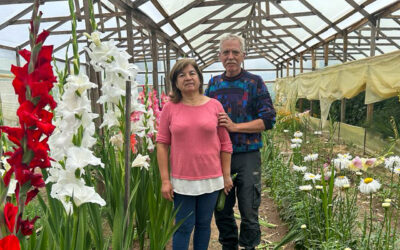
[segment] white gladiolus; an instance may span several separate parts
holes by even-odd
[[[150,165],[149,164],[150,159],[148,155],[144,155],[138,154],[133,162],[131,167],[139,167],[142,168],[140,169],[145,168],[147,171]]]
[[[115,135],[110,138],[110,141],[112,145],[122,151],[123,150],[123,146],[124,140],[122,133],[119,133]]]
[[[55,111],[55,123],[56,127],[53,134],[49,139],[49,144],[51,156],[55,161],[51,162],[52,166],[48,171],[49,175],[45,183],[53,183],[51,195],[52,197],[60,200],[69,214],[73,212],[72,200],[76,206],[89,202],[98,204],[104,206],[105,202],[95,191],[93,187],[86,186],[85,182],[81,177],[85,172],[84,168],[89,165],[105,167],[99,158],[95,157],[90,149],[97,141],[93,136],[95,132],[94,119],[99,116],[91,112],[91,103],[87,96],[87,90],[91,88],[97,88],[95,84],[90,82],[88,77],[82,73],[78,75],[71,75],[66,79],[67,81],[64,87],[64,92]],[[79,146],[73,143],[77,143],[74,139],[79,133]],[[58,161],[66,163],[63,167]]]

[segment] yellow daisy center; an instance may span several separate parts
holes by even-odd
[[[365,178],[364,181],[365,184],[368,184],[372,182],[373,180],[373,178]]]
[[[315,178],[315,176],[313,175],[309,175],[310,178]]]
[[[345,176],[340,176],[337,178],[344,179]]]

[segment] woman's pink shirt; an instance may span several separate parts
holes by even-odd
[[[211,99],[204,104],[197,106],[191,106],[180,103],[176,103],[169,102],[163,108],[160,119],[160,122],[156,142],[170,145],[170,152],[171,174],[173,178],[191,180],[197,180],[213,178],[222,176],[221,157],[220,155],[221,151],[225,152],[232,153],[232,144],[227,130],[223,127],[218,127],[218,113],[225,112],[222,106],[216,99]]]

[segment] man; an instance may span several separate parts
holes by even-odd
[[[221,75],[212,78],[206,91],[207,96],[218,99],[222,104],[226,113],[220,113],[218,119],[219,125],[228,128],[233,145],[233,151],[231,169],[232,174],[237,173],[233,189],[226,198],[225,207],[222,211],[215,211],[216,223],[220,233],[219,240],[225,250],[238,249],[238,245],[247,249],[254,249],[260,242],[261,235],[258,217],[258,210],[261,199],[261,159],[259,150],[262,146],[261,132],[272,128],[275,122],[275,111],[268,91],[261,77],[250,73],[240,67],[245,58],[243,37],[231,34],[221,37],[219,57],[226,71]],[[240,235],[238,238],[238,228],[235,221],[233,208],[236,201],[236,193],[241,216]]]

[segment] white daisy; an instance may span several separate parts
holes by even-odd
[[[349,179],[345,176],[339,176],[335,178],[334,184],[335,186],[340,188],[347,184],[348,186],[350,183]]]
[[[293,170],[297,172],[303,172],[304,173],[307,169],[307,167],[305,166],[301,166],[293,165]]]
[[[397,167],[393,169],[393,171],[395,174],[399,174],[400,176],[400,167]]]
[[[385,168],[386,168],[392,171],[396,168],[400,168],[400,157],[398,156],[392,156],[390,157],[385,159]]]
[[[318,159],[318,154],[316,153],[314,154],[308,154],[308,155],[304,157],[304,160],[305,162],[314,161]]]
[[[288,133],[290,131],[286,129],[282,131],[285,133]]]
[[[314,131],[314,134],[317,135],[322,135],[322,131]]]
[[[301,146],[301,144],[292,144],[290,145],[291,149],[300,148]]]
[[[302,191],[308,191],[312,190],[312,186],[310,185],[302,185],[304,186],[299,186],[299,189]]]
[[[305,173],[304,176],[304,180],[309,181],[307,180],[312,180],[314,182],[317,180],[321,180],[321,175],[319,174],[315,175],[311,173]]]
[[[297,137],[296,137],[292,139],[291,138],[291,142],[294,144],[301,144],[302,143],[302,139],[301,139]]]
[[[297,131],[294,133],[294,137],[302,137],[303,135],[303,133],[299,131]]]
[[[361,193],[367,194],[374,193],[380,189],[381,185],[378,181],[373,179],[374,178],[366,178],[360,181],[359,189]]]

